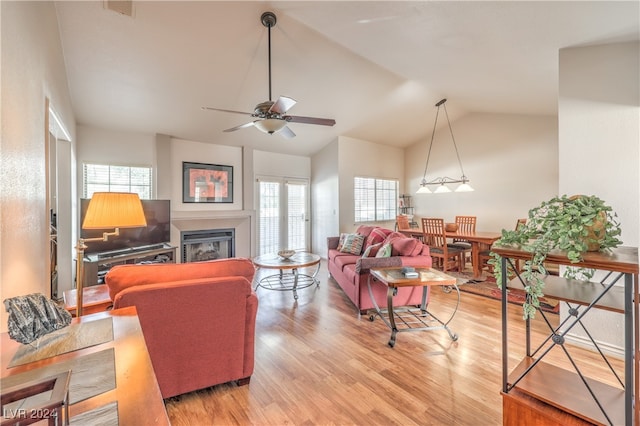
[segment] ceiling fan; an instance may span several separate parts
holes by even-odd
[[[287,126],[287,122],[312,124],[330,126],[335,125],[335,120],[322,118],[286,115],[287,111],[296,104],[295,100],[289,97],[281,96],[275,101],[272,101],[271,80],[271,28],[275,26],[277,21],[275,14],[271,12],[264,12],[261,16],[261,23],[268,28],[268,55],[269,77],[269,100],[258,104],[252,113],[209,107],[202,107],[202,109],[248,115],[255,118],[253,121],[231,128],[224,130],[224,132],[230,132],[253,126],[266,133],[271,134],[278,132],[286,138],[292,138],[296,136],[294,132]]]

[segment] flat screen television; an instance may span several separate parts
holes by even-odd
[[[120,229],[120,236],[110,236],[108,241],[96,241],[87,243],[86,254],[90,254],[114,251],[148,246],[165,243],[170,241],[170,200],[141,200],[145,216],[147,223],[147,227],[133,228],[126,228]],[[113,229],[81,229],[80,233],[82,238],[90,238],[101,237],[104,232],[113,232]],[[84,220],[90,199],[81,199],[81,206],[80,227]]]

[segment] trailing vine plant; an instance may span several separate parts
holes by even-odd
[[[532,253],[532,258],[524,263],[520,276],[525,284],[524,288],[527,295],[523,308],[523,319],[534,318],[536,310],[539,306],[539,299],[543,296],[544,278],[548,273],[544,265],[547,256],[553,249],[564,252],[572,264],[581,261],[584,253],[588,251],[607,251],[623,243],[618,237],[622,234],[616,213],[598,197],[578,195],[570,197],[563,195],[544,202],[529,211],[527,222],[519,226],[517,230],[503,230],[500,238],[495,245],[515,247]],[[565,278],[588,280],[594,275],[595,270],[568,266],[563,274]],[[493,265],[494,274],[497,284],[501,289],[503,272],[500,256],[492,251],[489,263]],[[509,267],[506,273],[510,276],[516,273]]]

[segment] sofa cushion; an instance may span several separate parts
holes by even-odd
[[[346,234],[341,244],[339,245],[338,249],[340,252],[354,254],[359,254],[362,252],[362,248],[364,243],[364,236],[359,234]]]
[[[374,228],[370,233],[367,238],[365,245],[365,249],[370,246],[380,243],[384,242],[388,234],[392,233],[393,231],[383,228]]]
[[[344,270],[344,266],[351,264],[355,264],[358,259],[360,259],[360,256],[356,255],[346,254],[342,254],[340,255],[336,255],[334,259],[334,262],[336,266],[338,266],[341,271]]]
[[[368,237],[373,230],[377,228],[376,226],[362,225],[361,225],[356,229],[356,233],[362,235],[366,238]]]

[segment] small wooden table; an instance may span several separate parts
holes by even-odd
[[[108,287],[106,284],[83,287],[83,304],[82,313],[86,315],[94,313],[106,311],[111,307],[113,303],[109,295]],[[77,289],[71,289],[73,290],[68,290],[63,293],[64,308],[74,316],[76,315],[77,297],[76,299]]]
[[[397,332],[418,331],[441,329],[445,329],[454,342],[459,337],[449,329],[448,325],[456,314],[460,300],[460,294],[456,278],[432,268],[414,268],[419,275],[417,278],[405,278],[401,267],[393,268],[371,269],[368,281],[368,288],[375,312],[368,318],[373,322],[377,314],[391,330],[391,336],[388,343],[391,348],[395,346]],[[455,288],[457,298],[456,306],[447,321],[442,321],[427,310],[426,296],[430,286],[442,286]],[[423,287],[422,303],[419,309],[408,307],[397,309],[393,306],[393,297],[397,294],[398,288],[406,286],[419,286]],[[387,310],[380,309],[373,294],[371,283],[372,279],[378,280],[387,286]],[[405,328],[398,328],[398,324],[402,324]]]
[[[482,266],[480,263],[480,259],[481,243],[490,246],[496,241],[501,238],[502,234],[497,232],[483,232],[465,233],[460,231],[450,232],[446,231],[446,237],[449,238],[468,241],[471,245],[472,262],[474,279],[481,279],[482,275]],[[416,228],[409,229],[404,229],[397,231],[414,238],[423,236],[423,230]]]
[[[315,284],[319,287],[319,281],[316,277],[318,273],[321,259],[319,255],[303,252],[298,252],[291,257],[286,259],[281,257],[276,254],[261,255],[252,260],[256,268],[273,269],[279,270],[279,273],[266,276],[258,280],[255,288],[256,290],[260,287],[271,290],[284,291],[293,291],[294,299],[298,300],[297,290],[309,287]],[[316,266],[315,270],[311,275],[307,274],[299,273],[297,269]],[[285,273],[286,270],[291,270],[291,273]],[[255,278],[258,279],[258,273]]]
[[[51,376],[50,372],[55,370],[57,364],[78,359],[112,348],[114,355],[115,377],[116,388],[70,405],[69,409],[71,417],[87,412],[114,402],[117,402],[118,421],[119,425],[170,425],[168,417],[147,349],[135,306],[74,318],[71,324],[86,323],[111,317],[113,330],[113,340],[13,367],[9,367],[14,356],[23,344],[11,339],[7,333],[3,333],[0,337],[1,358],[0,367],[0,376],[2,379],[22,373],[32,371],[43,377]]]

